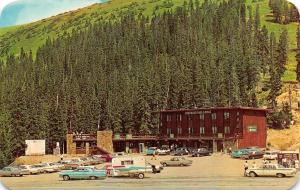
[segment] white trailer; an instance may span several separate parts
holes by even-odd
[[[145,158],[140,156],[127,156],[125,157],[117,157],[112,159],[112,165],[107,168],[108,174],[109,175],[114,177],[119,176],[123,176],[138,177],[139,179],[143,179],[145,175],[145,173],[152,173],[156,171],[156,167],[151,165],[152,164],[147,163]]]

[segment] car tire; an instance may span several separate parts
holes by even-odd
[[[163,163],[163,167],[167,167],[167,164],[165,163]]]
[[[98,177],[92,176],[90,176],[90,180],[96,180],[97,178]]]
[[[143,173],[139,173],[137,177],[139,178],[137,179],[143,179],[144,178],[144,174]]]
[[[180,166],[183,167],[185,165],[182,163],[180,163]]]
[[[249,175],[251,177],[257,177],[257,174],[254,172],[250,172]]]
[[[64,175],[63,178],[64,181],[66,181],[70,180],[70,177],[68,175]]]
[[[285,177],[285,175],[281,173],[279,173],[275,175],[279,178]]]

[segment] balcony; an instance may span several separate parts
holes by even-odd
[[[222,135],[217,135],[217,134],[213,136],[208,136],[192,135],[185,136],[183,135],[178,135],[170,134],[168,137],[167,135],[161,136],[160,135],[159,140],[222,140],[227,139],[227,140],[232,139],[236,139],[239,137],[228,136],[230,137],[225,136],[225,137]]]
[[[96,141],[97,139],[97,135],[95,134],[77,134],[79,135],[74,135],[73,138],[74,141]]]
[[[143,140],[158,140],[158,136],[152,135],[140,135],[124,134],[115,134],[113,138],[114,141],[124,141],[129,140],[127,141]]]

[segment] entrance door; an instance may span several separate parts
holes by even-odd
[[[139,153],[144,153],[144,143],[139,143]]]

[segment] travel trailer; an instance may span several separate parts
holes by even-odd
[[[162,170],[161,166],[150,165],[152,164],[148,163],[144,157],[127,156],[125,157],[117,157],[112,159],[112,164],[107,167],[107,171],[108,175],[114,177],[119,176],[123,176],[138,177],[139,179],[143,179],[145,175],[145,173],[158,173]]]

